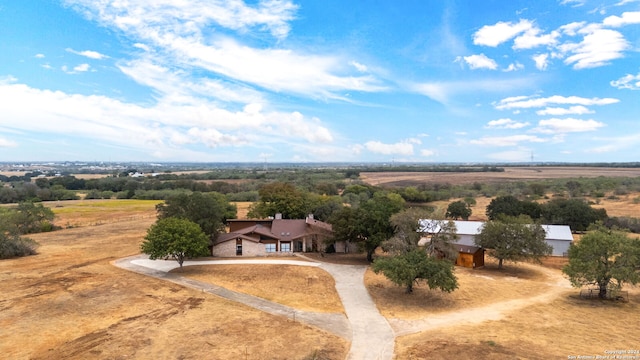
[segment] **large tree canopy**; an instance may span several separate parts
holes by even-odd
[[[179,264],[181,268],[185,258],[201,256],[205,256],[209,254],[209,240],[198,224],[186,219],[169,217],[159,220],[149,228],[145,237],[145,241],[141,245],[141,251],[146,254],[153,260],[169,256],[176,260]]]
[[[459,200],[451,203],[448,205],[445,217],[456,220],[459,219],[468,220],[472,213],[472,211],[468,203],[464,201]]]
[[[447,260],[440,260],[426,254],[423,249],[416,249],[405,253],[390,257],[383,257],[377,258],[373,264],[373,269],[375,273],[382,272],[386,277],[397,285],[405,287],[407,293],[413,292],[413,285],[421,280],[426,282],[430,289],[439,289],[446,292],[450,292],[454,290],[458,287],[457,280],[453,272],[453,263]]]
[[[400,196],[396,194],[379,191],[374,194],[372,198],[367,200],[355,207],[346,207],[334,213],[329,220],[333,227],[335,241],[340,241],[359,242],[364,250],[367,252],[367,258],[370,262],[373,261],[373,254],[378,247],[385,241],[391,238],[394,233],[394,229],[390,221],[390,217],[401,210],[404,205],[404,201]]]
[[[260,188],[259,193],[260,200],[252,206],[249,212],[249,217],[260,218],[265,218],[269,216],[273,216],[277,213],[281,213],[284,219],[300,219],[308,215],[309,207],[307,196],[307,192],[300,190],[290,183],[280,182],[274,182],[265,185]]]
[[[572,231],[585,231],[590,225],[599,221],[603,221],[607,218],[606,209],[593,209],[588,203],[581,199],[555,199],[550,201],[543,206],[543,216],[547,224],[558,224],[569,225]]]
[[[581,238],[579,242],[571,245],[568,252],[569,262],[563,269],[574,287],[580,287],[586,285],[596,285],[599,289],[599,298],[606,298],[611,284],[619,290],[625,283],[636,284],[640,281],[640,240],[628,238],[626,234],[622,232],[599,227],[589,232]]]
[[[539,204],[529,201],[521,201],[513,196],[509,195],[507,196],[501,196],[497,197],[490,202],[486,209],[486,213],[489,220],[494,220],[501,216],[507,216],[516,217],[520,215],[526,215],[533,219],[537,219],[541,217],[542,210]]]
[[[158,217],[162,219],[173,217],[185,219],[189,220],[199,225],[203,232],[211,238],[215,238],[219,232],[223,232],[226,219],[235,218],[237,213],[236,206],[229,203],[224,195],[214,192],[204,193],[198,192],[194,192],[190,194],[180,194],[169,198],[163,203],[157,205]]]
[[[545,231],[541,225],[532,223],[532,219],[527,216],[522,215],[518,217],[510,217],[504,216],[496,220],[489,221],[484,224],[480,233],[475,238],[476,245],[490,250],[489,255],[499,260],[499,268],[502,268],[504,260],[516,262],[529,259],[538,260],[543,256],[550,255],[552,251],[552,247],[545,242],[546,235]]]

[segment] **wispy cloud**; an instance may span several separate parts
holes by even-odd
[[[506,118],[502,119],[494,120],[488,122],[485,128],[492,129],[519,129],[531,125],[527,122],[519,122]]]
[[[598,67],[609,64],[611,60],[615,60],[624,56],[624,51],[630,48],[629,44],[620,32],[613,30],[587,26],[579,31],[585,35],[580,43],[566,43],[558,47],[562,54],[569,55],[564,61],[565,64],[572,65],[574,69],[581,69]]]
[[[493,104],[495,108],[501,110],[545,107],[558,104],[563,105],[578,105],[589,106],[598,105],[600,106],[614,104],[619,102],[619,100],[614,98],[586,98],[575,96],[570,96],[568,97],[555,95],[557,96],[553,96],[544,98],[540,97],[529,97],[525,96],[511,97],[503,99],[498,102]]]
[[[594,131],[606,125],[605,124],[591,119],[589,120],[585,120],[570,118],[563,119],[553,118],[552,119],[540,120],[537,128],[532,131],[537,132],[551,134],[565,133]]]
[[[109,57],[105,55],[95,51],[90,50],[78,51],[74,50],[70,48],[67,48],[66,51],[74,54],[86,57],[92,59],[97,60],[101,60]]]
[[[543,143],[548,141],[548,140],[532,135],[510,135],[512,136],[494,137],[483,137],[479,139],[471,140],[470,143],[475,145],[490,146],[502,147],[511,146],[515,146],[519,144],[524,142],[533,143]]]
[[[306,117],[297,112],[281,112],[265,110],[259,105],[248,105],[238,111],[230,111],[217,107],[214,102],[201,98],[197,101],[178,103],[163,98],[153,105],[145,106],[128,103],[102,96],[89,96],[53,91],[35,89],[22,84],[2,83],[0,87],[0,97],[12,97],[12,102],[0,102],[0,112],[7,115],[0,118],[0,127],[25,131],[33,131],[72,136],[77,136],[99,142],[137,149],[151,156],[186,156],[190,151],[193,160],[204,157],[192,149],[191,145],[203,145],[209,147],[266,146],[279,144],[291,148],[298,144],[313,144],[319,148],[334,141],[334,134],[318,119]]]
[[[555,116],[572,115],[570,114],[577,115],[590,114],[595,112],[581,105],[576,106],[572,106],[568,108],[550,107],[546,107],[545,109],[536,111],[536,114],[542,116],[551,115]]]
[[[435,82],[430,82],[408,85],[409,90],[429,97],[436,101],[447,105],[455,95],[477,92],[498,93],[507,92],[530,87],[536,83],[535,79],[528,77],[520,77],[504,80],[497,80],[493,79],[461,81]]]
[[[387,155],[414,155],[414,142],[407,140],[396,143],[389,144],[378,141],[370,141],[365,143],[364,146],[367,150],[373,153]]]
[[[0,137],[0,148],[5,147],[15,147],[19,145],[14,141],[6,139],[7,138]]]
[[[628,74],[621,78],[610,82],[611,86],[621,89],[640,90],[640,72],[636,75]]]
[[[65,0],[68,4],[97,20],[105,26],[119,29],[137,41],[135,46],[151,53],[160,53],[156,60],[161,58],[172,66],[200,68],[232,82],[240,82],[279,92],[285,92],[320,98],[346,99],[342,94],[346,91],[376,92],[387,90],[373,74],[361,74],[365,68],[360,62],[347,60],[338,54],[326,55],[316,55],[279,47],[268,47],[256,48],[248,46],[236,39],[220,34],[209,34],[212,28],[224,28],[237,31],[240,37],[249,30],[270,33],[277,41],[286,38],[290,31],[289,22],[294,19],[298,6],[288,0],[261,0],[251,5],[241,1],[213,1],[197,0],[186,2],[179,2],[168,0],[128,2],[98,2],[90,0]]]

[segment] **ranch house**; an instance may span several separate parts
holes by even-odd
[[[553,247],[552,256],[564,256],[567,252],[573,240],[573,237],[569,226],[565,225],[542,225],[546,233],[545,241]],[[479,234],[484,223],[480,221],[458,221],[452,220],[455,225],[458,237],[456,244],[475,247],[474,237]],[[420,219],[421,227],[426,234],[440,231],[439,225],[439,221],[428,219]]]
[[[330,224],[316,220],[310,215],[303,219],[282,219],[282,214],[276,214],[275,218],[263,219],[228,219],[229,232],[218,236],[212,247],[212,255],[222,257],[249,256],[265,256],[290,255],[294,252],[312,252],[325,250],[325,240],[332,236],[332,228]]]

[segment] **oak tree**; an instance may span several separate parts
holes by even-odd
[[[160,219],[148,229],[145,240],[141,245],[141,251],[149,256],[151,260],[168,257],[175,259],[179,264],[181,268],[186,257],[189,258],[208,255],[209,251],[208,247],[210,243],[208,237],[202,230],[198,224],[186,219],[171,217]]]
[[[629,238],[624,232],[598,227],[582,237],[579,242],[572,244],[568,251],[569,262],[562,270],[568,276],[571,283],[574,287],[580,287],[586,285],[594,285],[599,288],[599,298],[606,298],[611,287],[619,290],[625,283],[634,284],[640,283],[640,240]]]
[[[522,215],[518,217],[501,216],[498,220],[492,220],[485,223],[482,227],[480,233],[475,238],[476,245],[490,250],[489,255],[499,260],[498,268],[502,268],[504,260],[515,262],[532,259],[537,260],[544,256],[550,255],[552,251],[552,247],[545,242],[546,234],[544,229],[540,224],[532,223],[532,220],[528,216]]]

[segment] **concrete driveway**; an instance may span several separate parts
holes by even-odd
[[[387,321],[379,312],[364,285],[364,274],[368,266],[341,265],[306,261],[266,259],[186,261],[182,266],[236,264],[278,264],[320,267],[334,277],[337,291],[341,299],[346,315],[307,312],[288,307],[253,296],[236,292],[214,285],[182,277],[168,271],[180,267],[175,260],[149,260],[144,254],[118,260],[112,263],[121,268],[211,293],[233,301],[239,302],[268,313],[295,319],[299,321],[335,334],[351,341],[351,347],[347,358],[351,360],[389,360],[393,358],[395,337],[392,329]]]

